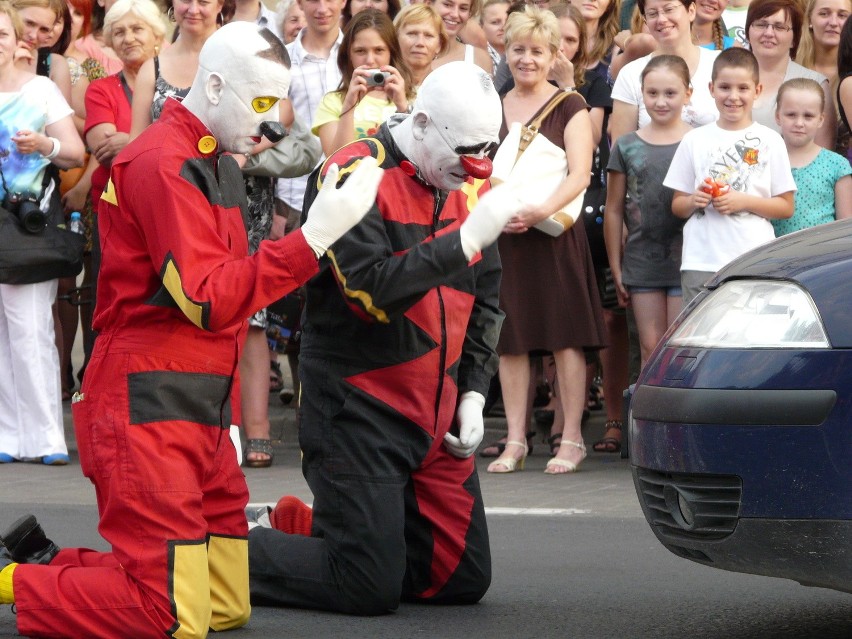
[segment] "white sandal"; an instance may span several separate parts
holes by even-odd
[[[576,447],[582,451],[582,456],[578,462],[573,462],[555,457],[548,461],[544,472],[547,474],[564,474],[577,472],[580,463],[585,459],[587,454],[584,442],[577,442],[564,439],[560,442],[560,447],[568,445]],[[567,473],[553,472],[556,467],[567,469]]]
[[[486,472],[493,473],[503,474],[515,472],[515,470],[523,470],[528,452],[527,444],[524,442],[510,440],[505,443],[506,450],[510,445],[518,446],[523,448],[523,456],[519,459],[509,456],[504,448],[504,454],[489,464]],[[497,466],[503,466],[506,470],[498,470]]]

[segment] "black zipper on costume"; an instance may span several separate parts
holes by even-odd
[[[447,344],[446,315],[444,303],[440,284],[436,290],[439,306],[439,310],[441,329],[441,337],[438,378],[439,380],[435,400],[435,419],[434,430],[437,431],[441,400],[443,389],[446,365]],[[442,207],[441,197],[442,193],[439,189],[435,189],[436,194],[435,201],[435,206],[433,214],[432,233],[433,239],[438,229],[438,224]]]

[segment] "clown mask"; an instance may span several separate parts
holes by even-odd
[[[244,22],[236,22],[224,26],[208,39],[200,54],[198,74],[191,93],[195,92],[198,82],[206,102],[188,94],[184,104],[200,118],[218,141],[218,150],[236,153],[249,153],[265,133],[274,143],[281,139],[283,133],[279,123],[278,101],[287,97],[290,80],[289,58],[282,44],[266,30],[257,31],[254,25]],[[199,106],[203,113],[199,113],[194,106]]]
[[[412,114],[412,135],[417,142],[409,147],[409,158],[418,168],[422,177],[433,186],[445,190],[458,190],[468,178],[487,179],[491,173],[491,162],[487,155],[496,147],[502,115],[501,103],[489,75],[476,66],[462,62],[452,62],[440,67],[428,75],[419,90]]]

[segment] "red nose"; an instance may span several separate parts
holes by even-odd
[[[462,155],[460,159],[461,164],[466,173],[472,177],[478,179],[487,179],[491,175],[493,167],[491,160],[488,157],[478,158]]]

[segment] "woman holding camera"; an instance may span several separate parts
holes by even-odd
[[[51,309],[57,290],[57,280],[21,285],[0,283],[0,369],[5,373],[0,388],[0,464],[17,460],[41,462],[50,465],[65,465],[69,460],[64,436],[58,355],[54,339],[53,317]],[[0,0],[0,174],[0,195],[4,208],[14,213],[21,207],[12,202],[16,199],[36,199],[38,208],[47,213],[50,193],[43,192],[44,169],[51,162],[62,169],[83,165],[84,148],[75,128],[72,110],[53,81],[16,67],[14,59],[23,28],[20,17],[8,2]]]
[[[373,9],[368,9],[355,15],[346,27],[338,55],[338,63],[342,76],[340,88],[325,95],[318,108],[311,132],[319,136],[324,154],[329,157],[334,151],[356,139],[372,135],[385,120],[396,112],[406,113],[413,98],[409,72],[403,60],[392,21],[386,13]]]

